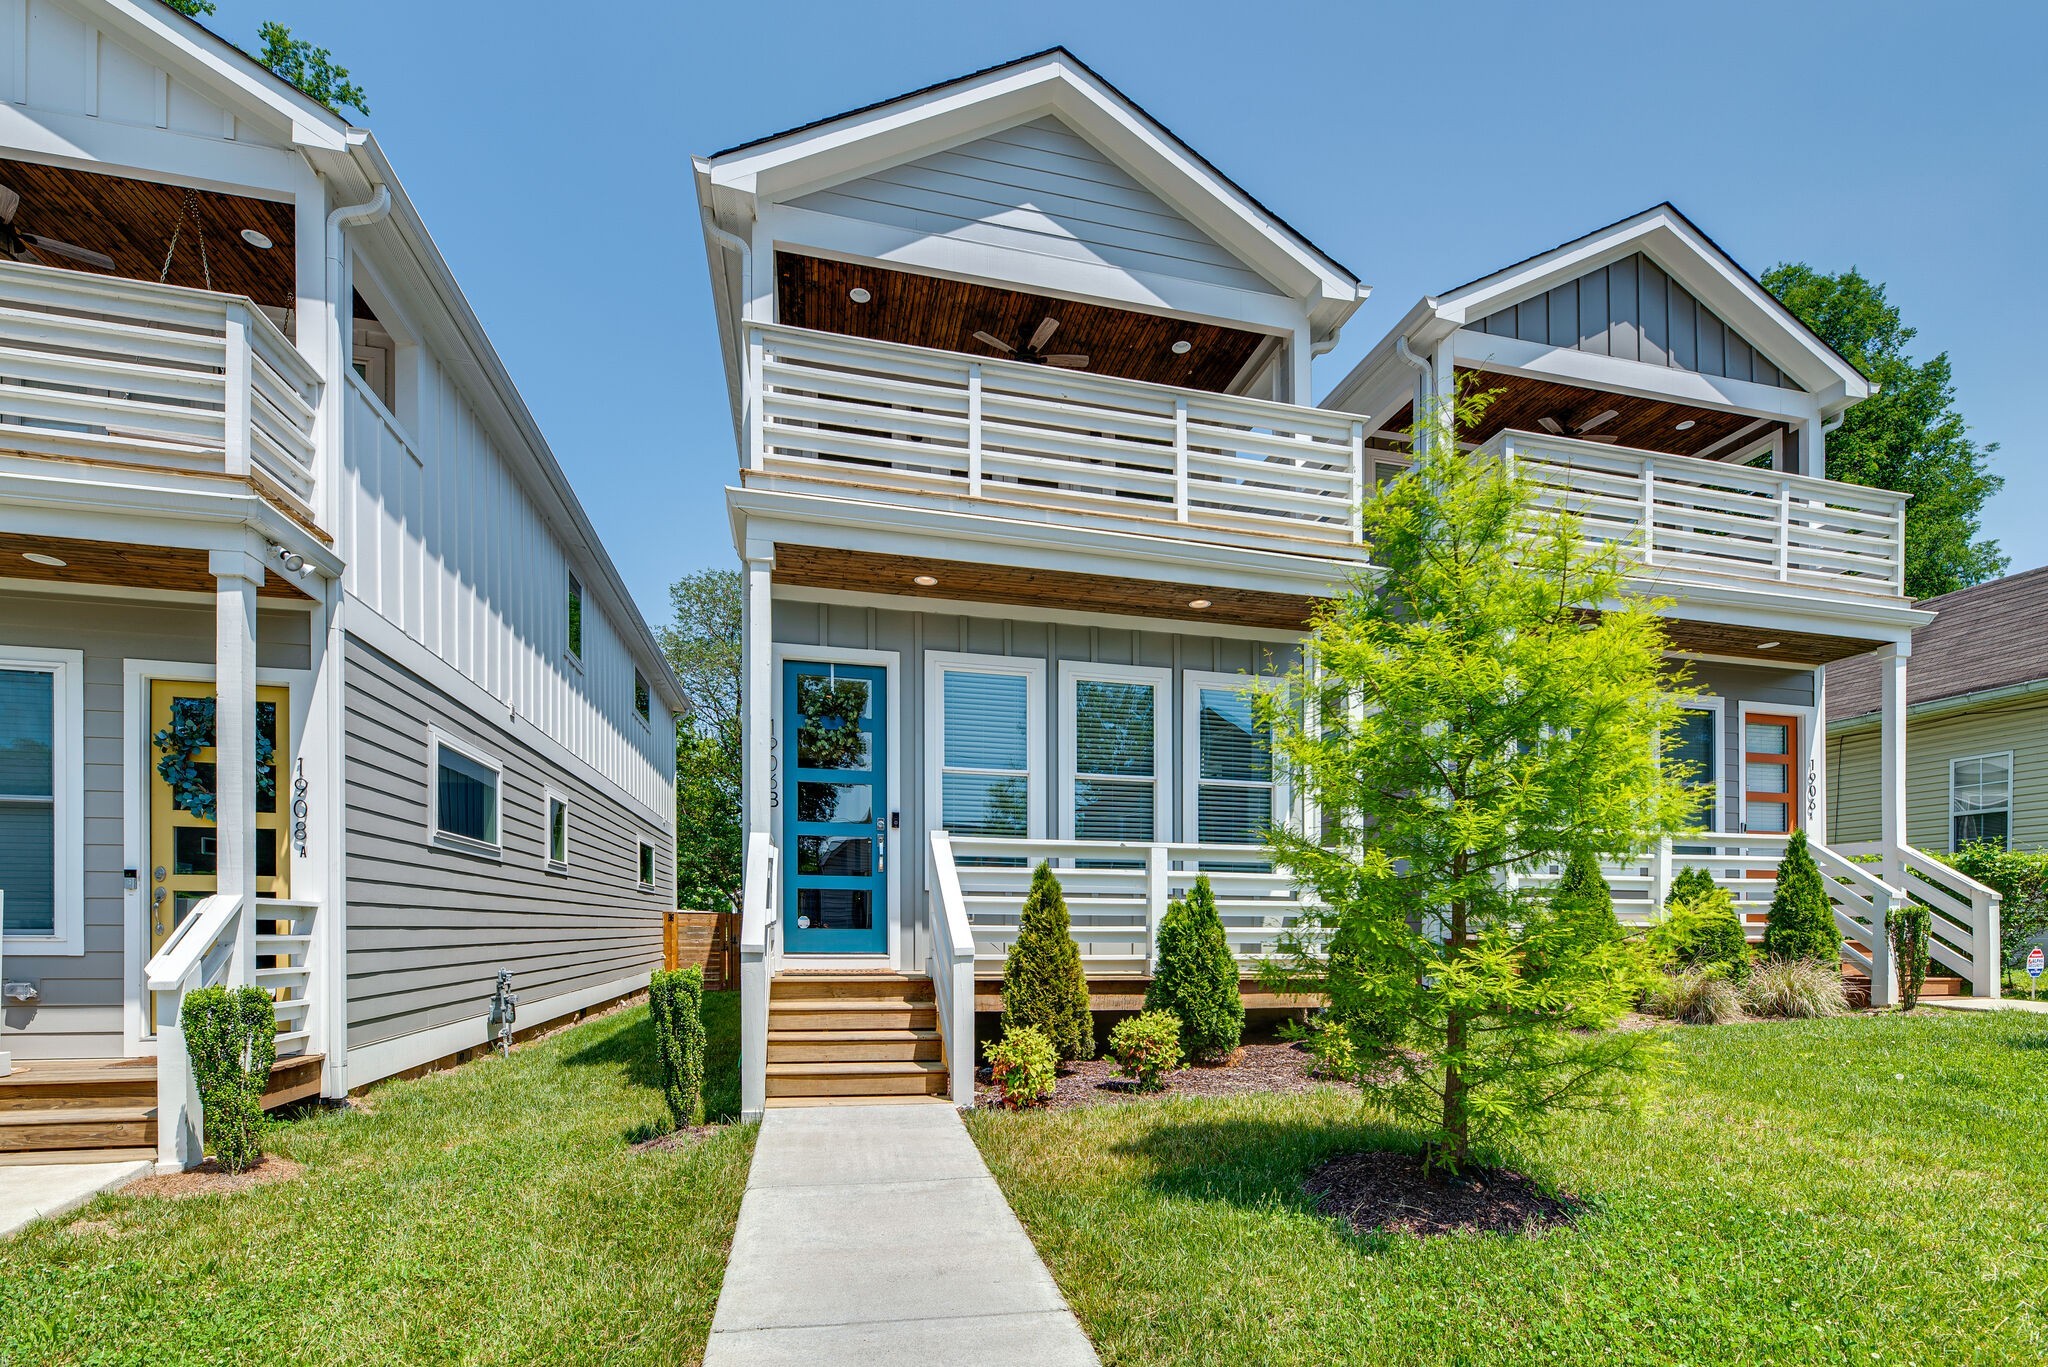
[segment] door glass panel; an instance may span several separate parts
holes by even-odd
[[[1788,784],[1789,765],[1751,760],[1746,763],[1747,786],[1752,794],[1783,794],[1789,791]]]
[[[259,701],[256,707],[258,743],[257,808],[258,812],[271,813],[277,811],[277,775],[276,754],[278,734],[277,708],[275,702]]]
[[[1745,728],[1745,747],[1748,752],[1762,754],[1787,754],[1789,750],[1789,727],[1782,723],[1748,721]]]
[[[217,850],[215,828],[210,826],[179,826],[173,829],[173,874],[179,876],[200,874],[211,875],[217,873]]]
[[[1748,827],[1753,832],[1775,834],[1787,832],[1788,805],[1781,803],[1756,803],[1749,808]]]
[[[800,836],[798,842],[798,872],[804,874],[853,877],[865,877],[873,872],[873,839],[864,837],[822,836]]]
[[[827,823],[865,823],[873,819],[874,804],[870,784],[838,784],[803,781],[797,784],[797,816],[800,821]]]
[[[797,894],[798,928],[806,929],[867,930],[873,927],[872,895],[867,889],[803,888]]]
[[[871,691],[867,680],[855,678],[831,679],[818,676],[802,676],[798,683],[799,714],[797,760],[799,768],[863,770],[871,768],[869,735],[861,726],[871,716]]]

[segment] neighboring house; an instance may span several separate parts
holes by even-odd
[[[1908,756],[1905,776],[1908,840],[1924,849],[1950,851],[1980,839],[2014,850],[2048,847],[2048,569],[2035,569],[1924,601],[1919,606],[1937,615],[1914,635],[1915,655],[1930,664],[1913,672],[1906,693]],[[1878,661],[1857,658],[1830,673],[1827,701],[1830,826],[1840,838],[1875,839],[1879,831],[1881,698]]]
[[[95,1134],[0,1100],[0,1151],[85,1145],[115,1153],[153,1145],[166,1163],[196,1160],[176,1007],[201,982],[255,981],[277,996],[280,1095],[334,1094],[486,1042],[500,970],[509,972],[521,1028],[641,989],[660,958],[662,910],[672,904],[675,682],[559,466],[375,141],[156,0],[0,0],[0,209],[11,259],[0,268],[0,883],[5,919],[0,1088],[77,1086],[101,1123]]]
[[[1679,864],[1700,862],[1758,911],[1790,830],[1808,829],[1880,1001],[1892,991],[1882,916],[1927,859],[1905,850],[1895,802],[1878,864],[1851,863],[1828,846],[1820,715],[1826,666],[1880,647],[1903,657],[1924,614],[1903,597],[1903,498],[1825,479],[1825,433],[1871,386],[1673,208],[1663,205],[1417,305],[1319,407],[1310,373],[1367,293],[1356,277],[1070,54],[1056,49],[696,160],[697,181],[742,471],[727,498],[745,578],[747,872],[742,913],[744,1110],[850,1095],[971,1094],[975,1011],[991,1009],[1031,865],[1058,867],[1099,1006],[1138,1001],[1166,902],[1211,870],[1233,944],[1247,963],[1271,950],[1300,905],[1256,841],[1270,821],[1307,819],[1266,749],[1246,696],[1293,667],[1311,607],[1371,565],[1356,515],[1364,492],[1402,467],[1400,434],[1416,405],[1472,371],[1506,391],[1471,442],[1510,454],[1550,499],[1584,511],[1589,534],[1635,545],[1643,583],[1670,599],[1671,640],[1694,701],[1681,749],[1697,763],[1709,831],[1614,873],[1620,896],[1647,911]],[[1966,888],[1959,960],[1973,967],[1992,912]]]

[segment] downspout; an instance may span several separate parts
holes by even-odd
[[[1394,354],[1418,373],[1412,411],[1414,426],[1419,428],[1424,421],[1423,410],[1434,389],[1434,373],[1432,363],[1415,355],[1409,347],[1407,338],[1405,334],[1396,338]]]

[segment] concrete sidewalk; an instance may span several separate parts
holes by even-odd
[[[1995,1001],[1985,998],[1955,997],[1922,997],[1919,1005],[1946,1009],[1972,1011],[2016,1010],[2048,1015],[2048,999],[2031,1001],[2025,997],[2008,996]]]
[[[949,1104],[771,1109],[762,1124],[705,1360],[706,1367],[756,1367],[761,1364],[1027,1364],[1059,1367],[1097,1364],[1096,1354]]]
[[[84,1204],[95,1195],[152,1172],[155,1164],[147,1159],[124,1162],[76,1163],[44,1163],[0,1166],[0,1238],[5,1238],[38,1218],[55,1218]]]

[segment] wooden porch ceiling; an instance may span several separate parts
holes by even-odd
[[[1600,391],[1523,376],[1461,369],[1458,376],[1485,391],[1499,391],[1480,422],[1459,433],[1462,439],[1480,443],[1507,429],[1542,433],[1541,418],[1557,419],[1568,436],[1578,435],[1579,425],[1612,408],[1618,415],[1593,427],[1587,435],[1616,438],[1619,445],[1662,453],[1693,456],[1708,452],[1717,455],[1762,441],[1786,425],[1780,421],[1759,422],[1749,415]],[[1404,405],[1382,428],[1383,433],[1400,434],[1413,423],[1412,404]],[[1738,443],[1728,440],[1754,426]],[[1695,425],[1682,432],[1677,424],[1690,421]]]
[[[1186,624],[1226,624],[1300,634],[1316,600],[1310,597],[1232,589],[1195,582],[1165,582],[778,543],[772,577],[775,583],[815,588],[887,594],[901,597],[1059,608],[1163,619]],[[915,583],[919,575],[937,581],[932,586]],[[1206,599],[1211,606],[1198,610],[1189,604]]]
[[[1060,323],[1045,351],[1088,355],[1086,373],[1224,393],[1268,339],[1264,334],[966,282],[786,252],[777,252],[778,318],[789,325],[859,337],[941,349],[999,360],[1005,353],[973,337],[976,331],[987,332],[1018,349],[1009,359],[1029,360],[1024,344],[1045,317]],[[856,287],[870,292],[869,301],[857,304],[849,294]],[[1185,354],[1173,353],[1178,340],[1192,344]]]
[[[1672,650],[1686,653],[1751,659],[1760,664],[1811,666],[1827,664],[1875,650],[1885,643],[1877,640],[1741,626],[1669,617],[1665,621],[1667,639]]]
[[[206,551],[154,546],[138,546],[87,540],[0,533],[0,577],[43,582],[211,593],[217,589]],[[266,599],[313,602],[294,577],[281,571],[267,574],[258,595]],[[62,566],[48,566],[26,558],[30,552],[65,561]]]
[[[296,301],[294,208],[289,204],[202,190],[190,191],[198,222],[186,211],[186,189],[177,186],[0,158],[0,183],[22,197],[14,225],[20,230],[98,251],[114,258],[117,276],[246,296],[259,303],[289,309]],[[98,275],[109,274],[92,265],[45,253],[33,258],[41,264]],[[271,248],[260,249],[240,237],[243,229],[254,229],[272,240]],[[179,238],[166,278],[163,266],[174,230]]]

